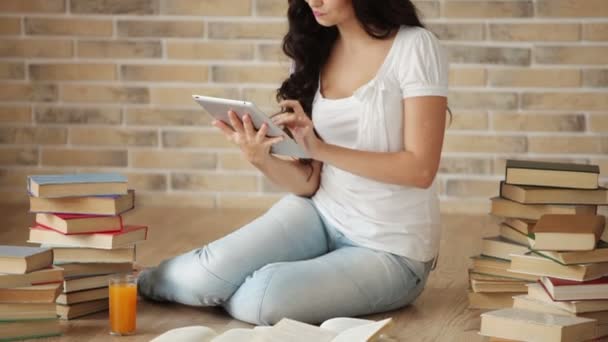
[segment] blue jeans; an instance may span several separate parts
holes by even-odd
[[[422,292],[431,266],[430,262],[424,263],[389,253],[357,246],[329,224],[319,213],[310,199],[288,194],[263,215],[234,232],[203,247],[164,261],[156,268],[144,270],[139,276],[138,289],[142,296],[159,301],[170,301],[195,306],[210,306],[221,305],[234,318],[258,325],[272,325],[285,317],[314,324],[333,317],[366,315],[395,309],[408,305]]]

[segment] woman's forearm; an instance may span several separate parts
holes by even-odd
[[[315,158],[323,162],[357,175],[386,183],[425,188],[431,185],[437,171],[438,163],[429,158],[417,158],[413,153],[408,151],[394,152],[372,152],[355,150],[325,143],[317,151]]]
[[[305,165],[296,160],[285,160],[271,155],[262,163],[253,165],[266,175],[270,180],[281,188],[297,195],[309,197],[315,193],[319,185],[320,163],[316,161],[309,165]]]

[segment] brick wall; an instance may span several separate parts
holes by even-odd
[[[241,158],[237,148],[226,142],[190,98],[191,93],[251,99],[270,111],[275,89],[286,74],[287,62],[281,55],[280,40],[286,29],[286,0],[4,0],[0,4],[0,201],[25,201],[24,187],[26,174],[80,171],[119,171],[128,175],[143,204],[193,205],[207,207],[269,206],[282,194]],[[439,177],[444,211],[488,211],[488,197],[497,194],[497,181],[502,177],[505,161],[509,157],[600,163],[605,185],[608,180],[608,0],[511,0],[499,1],[423,0],[415,2],[429,28],[440,37],[449,51],[451,63],[449,102],[455,116],[447,134]],[[254,204],[245,200],[256,197]]]

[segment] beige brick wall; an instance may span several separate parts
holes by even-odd
[[[239,151],[219,134],[189,97],[192,93],[251,99],[272,110],[274,90],[287,73],[287,63],[280,50],[280,40],[286,29],[286,0],[21,0],[0,2],[0,201],[25,201],[24,185],[27,174],[81,171],[118,171],[126,174],[139,193],[141,203],[152,205],[193,205],[203,207],[267,207],[281,196],[279,190],[239,156]],[[447,133],[439,179],[444,211],[488,211],[488,197],[496,194],[507,158],[528,158],[601,164],[603,185],[608,183],[608,0],[420,0],[415,2],[429,28],[438,35],[447,47],[451,61],[449,102],[455,118]]]

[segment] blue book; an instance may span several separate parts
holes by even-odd
[[[127,177],[123,175],[115,173],[82,173],[78,174],[37,175],[29,176],[27,182],[28,190],[31,196],[47,198],[74,197],[109,195],[123,195],[127,194]]]
[[[0,273],[19,274],[29,273],[30,272],[51,266],[53,262],[53,257],[52,250],[48,248],[18,246],[0,245]]]

